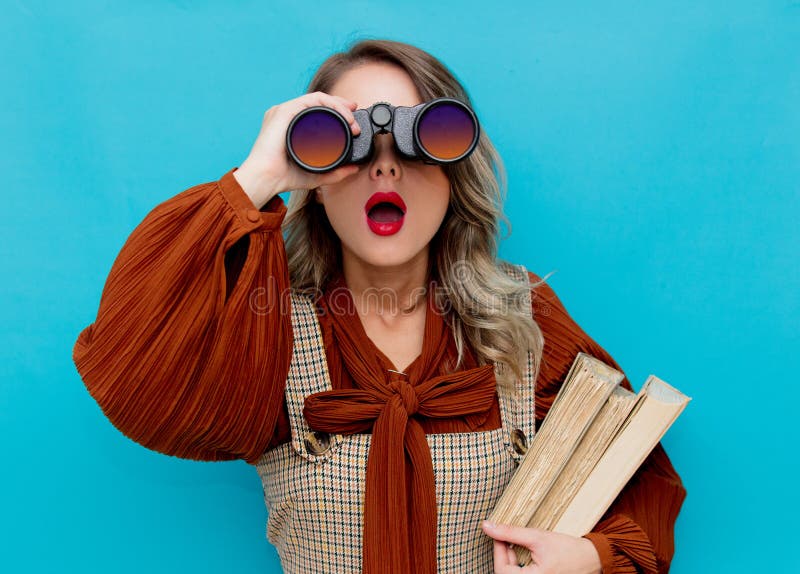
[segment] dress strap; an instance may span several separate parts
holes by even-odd
[[[287,378],[285,395],[290,422],[293,447],[299,455],[312,462],[324,462],[343,439],[343,435],[318,432],[310,428],[303,414],[305,398],[311,394],[331,390],[332,386],[320,327],[313,302],[307,296],[291,291],[291,305],[292,325],[294,338],[293,353]]]
[[[535,435],[535,383],[533,369],[533,352],[529,349],[527,353],[527,359],[522,380],[517,380],[516,391],[513,396],[508,396],[498,385],[498,392],[500,399],[501,413],[503,424],[505,445],[515,460],[519,461],[523,456]],[[506,261],[499,260],[498,265],[509,276],[521,282],[530,283],[527,269],[522,265],[512,264]],[[532,306],[530,288],[525,293],[523,300],[526,309],[532,314]]]

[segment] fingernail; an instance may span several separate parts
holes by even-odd
[[[483,523],[484,528],[493,529],[495,528],[495,524],[487,520],[484,520]]]

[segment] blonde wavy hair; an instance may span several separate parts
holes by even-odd
[[[465,344],[469,343],[479,365],[494,363],[498,372],[497,383],[508,390],[513,390],[522,378],[530,349],[535,381],[538,377],[544,338],[525,301],[525,296],[538,283],[520,282],[502,271],[503,262],[497,258],[499,223],[503,220],[510,231],[511,226],[502,209],[506,194],[507,180],[503,161],[482,129],[477,147],[467,159],[443,168],[451,183],[451,201],[442,224],[430,244],[430,274],[437,281],[436,302],[440,309],[447,310],[444,320],[452,328],[459,358],[452,370],[461,369]],[[307,93],[322,91],[328,93],[342,74],[360,65],[375,62],[395,64],[407,72],[424,102],[439,97],[453,97],[473,107],[467,92],[446,66],[429,53],[406,43],[382,39],[366,39],[355,42],[345,51],[331,55],[319,67],[307,87]],[[328,220],[323,206],[315,201],[313,190],[292,190],[289,197],[288,210],[283,226],[292,289],[302,293],[319,295],[342,264],[340,241]]]

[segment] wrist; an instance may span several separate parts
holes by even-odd
[[[591,555],[597,558],[597,562],[594,564],[597,569],[595,571],[601,574],[607,574],[613,571],[613,550],[609,540],[604,534],[597,532],[590,532],[581,538],[588,542],[590,546],[587,545],[587,550],[591,547]]]
[[[592,574],[603,574],[603,567],[600,555],[592,541],[582,538],[583,539],[587,557],[591,563]]]
[[[274,177],[266,173],[253,169],[246,161],[232,173],[234,177],[242,189],[249,197],[253,203],[259,210],[281,191],[279,181]]]

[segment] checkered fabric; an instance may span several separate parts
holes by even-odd
[[[292,294],[292,320],[295,342],[286,388],[286,397],[293,441],[266,451],[255,465],[262,480],[268,514],[266,537],[277,549],[284,571],[291,574],[302,573],[354,574],[361,571],[362,532],[366,468],[371,436],[367,434],[322,436],[328,447],[322,452],[317,441],[312,453],[306,443],[312,432],[302,414],[305,396],[332,389],[320,329],[312,301],[298,294]],[[490,513],[516,469],[521,455],[513,447],[510,434],[515,429],[521,429],[530,442],[534,435],[534,382],[532,372],[532,355],[529,351],[526,373],[513,397],[499,389],[502,424],[500,429],[478,432],[427,434],[435,476],[437,509],[437,572],[455,574],[493,572],[492,540],[483,534],[479,524]],[[522,280],[528,280],[524,266],[501,262],[506,273]],[[530,310],[530,295],[528,291],[527,306]]]

